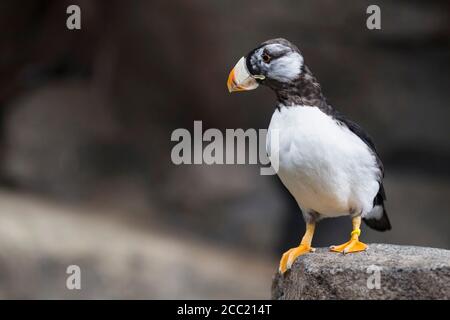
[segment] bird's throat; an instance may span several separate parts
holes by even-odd
[[[309,106],[324,107],[327,105],[325,97],[322,93],[321,86],[311,72],[307,68],[302,70],[303,71],[300,75],[298,79],[290,83],[276,84],[270,86],[276,94],[277,98],[279,104],[289,107],[290,106]]]

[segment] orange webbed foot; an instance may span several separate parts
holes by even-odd
[[[340,252],[344,254],[358,252],[367,250],[368,247],[366,243],[361,242],[357,239],[351,239],[351,240],[341,245],[336,246],[332,246],[330,247],[330,251],[336,252]]]
[[[289,269],[290,269],[292,265],[299,256],[308,253],[313,252],[316,250],[309,245],[301,244],[298,247],[290,249],[283,254],[281,259],[280,262],[279,268],[279,272],[283,274],[285,272]]]

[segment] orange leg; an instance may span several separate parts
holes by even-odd
[[[360,216],[352,218],[353,231],[351,233],[351,240],[341,245],[336,246],[332,246],[331,245],[330,250],[334,252],[341,252],[345,254],[355,252],[364,251],[369,247],[365,244],[359,241],[359,236],[361,232],[360,229],[361,221],[361,217]]]
[[[311,244],[315,228],[315,223],[307,223],[306,230],[304,235],[299,246],[295,248],[290,249],[284,253],[280,261],[279,270],[280,273],[283,273],[290,269],[292,265],[295,261],[298,256],[311,252],[314,252],[315,249],[311,247]]]

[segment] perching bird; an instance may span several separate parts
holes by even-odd
[[[266,41],[239,60],[230,73],[227,84],[230,92],[256,89],[259,84],[266,85],[276,93],[277,105],[270,122],[267,137],[267,151],[270,157],[270,136],[276,133],[279,141],[278,172],[280,179],[297,201],[306,223],[306,231],[299,246],[284,252],[278,269],[283,273],[290,268],[298,256],[314,251],[311,245],[316,223],[323,218],[349,215],[352,220],[353,229],[349,241],[341,245],[331,246],[330,251],[348,253],[367,250],[367,245],[359,241],[361,220],[375,230],[383,231],[392,229],[384,205],[386,198],[382,182],[384,174],[383,166],[371,138],[358,124],[346,118],[327,103],[319,83],[305,64],[299,48],[282,38]]]

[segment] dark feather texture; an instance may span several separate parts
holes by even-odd
[[[374,218],[365,218],[363,219],[366,224],[371,228],[378,231],[384,231],[391,230],[391,226],[384,204],[384,202],[386,199],[384,188],[382,184],[380,184],[380,188],[378,193],[376,197],[374,199],[373,205],[376,206],[381,206],[383,211],[382,214],[381,218],[378,219]]]

